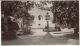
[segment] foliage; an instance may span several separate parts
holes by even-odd
[[[79,21],[78,18],[79,20],[79,2],[77,1],[63,1],[57,2],[56,0],[53,4],[52,11],[54,15],[55,20],[54,21],[58,23],[59,21],[59,24],[67,24],[67,26],[71,25],[71,27],[75,27],[77,23],[78,25]],[[76,23],[75,24],[75,22],[76,22]]]
[[[33,4],[33,2],[30,3],[28,0],[27,2],[21,2],[21,1],[3,1],[1,2],[2,12],[5,14],[5,16],[13,16],[16,12],[20,12],[22,14],[23,12],[28,13],[28,10],[30,10],[33,7],[34,4]],[[22,12],[22,13],[21,12]]]
[[[27,26],[30,26],[28,24],[32,23],[29,20],[31,20],[31,15],[28,13],[28,10],[32,9],[34,5],[33,2],[27,1],[27,2],[22,2],[22,1],[3,1],[1,2],[1,12],[2,12],[2,14],[4,14],[5,17],[8,18],[8,16],[13,16],[14,18],[22,18],[23,19],[23,23],[22,23],[23,25],[22,26],[24,26],[24,25],[26,23]],[[3,23],[6,23],[4,22],[2,23],[2,27],[3,27],[2,29],[4,28],[4,29],[8,27],[8,29],[4,31],[7,31],[3,33],[3,37],[7,36],[6,38],[8,37],[7,35],[11,34],[9,37],[12,36],[13,38],[12,33],[13,35],[16,35],[16,33],[14,29],[16,29],[16,27],[13,27],[14,25],[12,26],[12,24],[10,22],[8,23],[8,21],[6,22],[7,24],[5,25]],[[12,23],[16,23],[12,21]],[[5,18],[3,18],[5,20]],[[11,27],[13,27],[12,29]],[[10,28],[11,30],[9,30]],[[17,19],[14,19],[17,20]],[[8,26],[11,26],[11,27]],[[4,28],[4,27],[6,27]],[[12,31],[10,32],[10,31]],[[6,34],[8,34],[6,35]],[[2,21],[3,21],[3,20]],[[18,24],[18,23],[17,23]],[[4,26],[3,25],[4,25]],[[18,26],[18,25],[17,25]],[[20,29],[20,28],[19,28]],[[3,30],[2,30],[3,31]],[[6,33],[7,32],[7,33]]]

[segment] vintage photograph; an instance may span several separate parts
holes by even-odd
[[[68,0],[62,1],[46,0],[24,0],[26,1],[22,0],[18,0],[20,1],[1,1],[1,45],[79,45],[79,1],[77,0],[70,1]]]

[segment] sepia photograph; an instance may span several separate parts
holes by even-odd
[[[3,0],[2,2],[1,0],[1,45],[79,45],[79,0],[71,0],[73,1],[65,0],[60,0],[62,1],[56,0],[16,0],[12,1],[8,0],[10,1]]]

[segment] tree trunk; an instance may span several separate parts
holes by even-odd
[[[79,30],[79,28],[75,28],[74,30],[74,34],[78,34]]]

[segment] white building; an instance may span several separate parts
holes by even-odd
[[[53,18],[53,13],[50,11],[38,9],[36,6],[31,10],[29,12],[30,14],[35,16],[34,21],[34,23],[32,27],[35,28],[44,28],[45,26],[46,25],[47,25],[45,18],[46,13],[48,12],[50,16],[49,25],[50,26],[52,26],[52,21],[51,21]],[[38,16],[41,15],[42,15],[42,16],[41,20],[38,20]],[[40,23],[40,27],[39,25]]]

